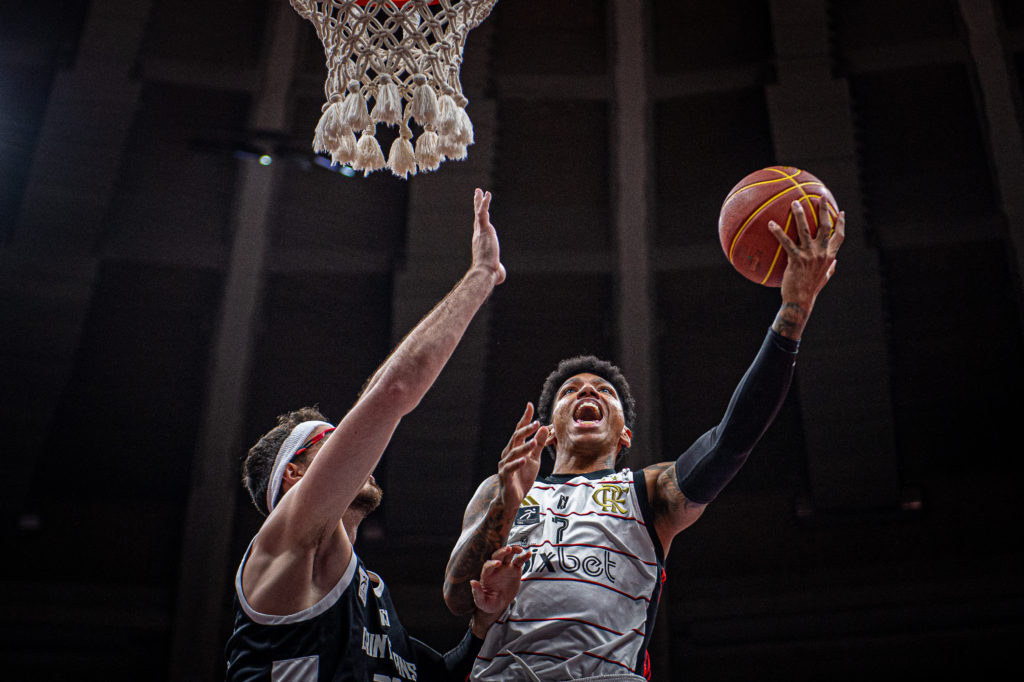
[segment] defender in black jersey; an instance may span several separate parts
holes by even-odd
[[[445,599],[452,613],[463,614],[473,611],[469,582],[494,548],[507,541],[521,542],[531,554],[516,602],[489,633],[473,672],[472,680],[534,679],[555,680],[613,676],[620,680],[650,678],[647,650],[664,572],[658,572],[676,534],[693,524],[738,471],[780,408],[790,385],[800,338],[817,296],[834,272],[836,255],[844,237],[845,218],[841,212],[832,233],[823,228],[812,239],[804,209],[795,201],[791,210],[799,235],[797,244],[774,222],[769,227],[789,256],[781,287],[782,305],[754,361],[738,385],[720,423],[699,438],[674,461],[651,465],[638,472],[614,472],[616,461],[630,447],[635,410],[628,384],[616,366],[589,355],[563,361],[544,383],[536,422],[530,403],[501,457],[529,457],[535,476],[542,449],[549,446],[556,456],[552,475],[528,490],[520,507],[510,507],[500,493],[503,485],[495,476],[481,483],[465,513],[463,532],[446,568]],[[819,224],[828,224],[827,202],[821,202]]]
[[[526,554],[521,548],[501,547],[484,564],[472,586],[474,609],[467,634],[457,647],[444,656],[405,633],[384,581],[365,567],[353,549],[360,522],[380,503],[381,491],[371,475],[400,419],[418,404],[449,358],[474,315],[506,273],[500,261],[497,236],[489,218],[490,194],[477,189],[474,198],[475,215],[471,267],[446,297],[417,324],[369,380],[355,404],[335,428],[313,407],[288,413],[249,451],[244,466],[244,482],[257,508],[267,517],[242,558],[235,580],[235,628],[226,645],[228,681],[430,682],[436,680],[464,680],[488,628],[516,595]],[[515,477],[514,466],[505,473]]]

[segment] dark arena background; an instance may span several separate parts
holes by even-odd
[[[1024,549],[1020,530],[1024,411],[1024,116],[1024,4],[1015,0],[504,0],[468,38],[462,80],[477,136],[467,159],[403,181],[386,172],[345,175],[312,154],[311,141],[323,98],[324,54],[314,31],[284,0],[57,0],[2,3],[0,18],[0,423],[3,459],[0,667],[5,680],[220,680],[235,567],[261,520],[239,483],[241,457],[280,412],[314,402],[337,421],[390,349],[461,276],[469,262],[473,187],[489,188],[508,277],[482,310],[434,388],[400,427],[377,472],[386,500],[362,528],[356,549],[390,583],[406,627],[440,649],[454,645],[466,627],[441,602],[442,571],[473,489],[494,467],[518,417],[560,357],[593,352],[621,364],[639,401],[631,468],[672,458],[717,420],[779,307],[779,291],[751,283],[732,270],[719,246],[716,216],[727,191],[748,172],[777,163],[805,168],[826,182],[848,216],[847,240],[805,333],[794,384],[780,414],[734,482],[672,549],[652,650],[654,681],[1019,679],[1024,628]]]

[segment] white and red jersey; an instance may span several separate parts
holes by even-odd
[[[473,670],[472,679],[483,682],[529,678],[521,672],[524,662],[542,680],[567,680],[601,675],[642,674],[647,673],[647,650],[663,579],[663,553],[655,532],[643,474],[624,469],[618,473],[608,470],[576,475],[552,475],[537,481],[524,499],[509,535],[508,544],[519,544],[531,551],[518,596],[488,633]]]

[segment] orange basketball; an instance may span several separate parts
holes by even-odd
[[[723,202],[719,218],[719,235],[723,250],[729,261],[738,272],[752,281],[770,287],[779,287],[788,261],[786,252],[768,228],[768,221],[774,220],[796,244],[800,243],[791,209],[792,202],[799,200],[807,217],[812,237],[817,233],[820,200],[827,201],[830,231],[839,213],[836,201],[826,186],[816,177],[807,171],[787,166],[771,166],[749,174],[733,187]]]

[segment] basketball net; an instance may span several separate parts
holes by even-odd
[[[347,165],[366,174],[386,167],[399,177],[437,169],[444,160],[465,160],[468,146],[474,143],[473,127],[464,107],[469,103],[461,91],[460,72],[467,33],[480,24],[490,13],[497,0],[290,0],[293,9],[314,25],[327,57],[326,99],[313,141],[314,152],[329,154],[333,163]],[[376,136],[378,123],[399,128],[386,160]],[[423,131],[413,141],[413,122]]]

